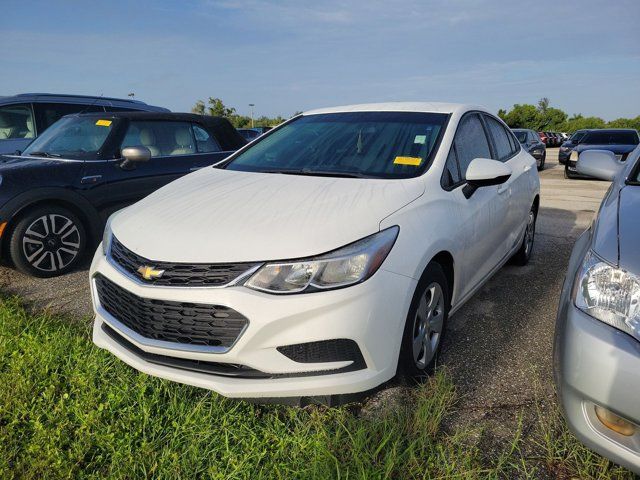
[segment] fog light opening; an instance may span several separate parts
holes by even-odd
[[[614,413],[602,407],[595,405],[595,413],[599,421],[606,427],[624,436],[633,436],[638,427],[634,424]]]

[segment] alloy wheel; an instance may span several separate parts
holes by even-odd
[[[45,272],[55,272],[64,268],[72,262],[78,255],[80,251],[81,238],[78,226],[69,218],[61,214],[53,213],[38,217],[27,228],[22,238],[22,247],[25,258],[32,267]]]
[[[436,354],[439,345],[444,324],[445,308],[445,299],[441,286],[434,282],[429,285],[421,297],[414,319],[412,345],[413,358],[415,365],[418,369],[423,370],[430,364]]]

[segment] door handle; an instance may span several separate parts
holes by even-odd
[[[86,176],[81,178],[81,184],[94,184],[98,183],[101,179],[103,175],[95,175],[91,176]]]

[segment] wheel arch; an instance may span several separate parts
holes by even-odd
[[[0,249],[3,258],[7,258],[8,241],[15,226],[24,215],[33,210],[45,206],[56,206],[68,209],[78,217],[82,222],[88,237],[89,242],[96,242],[100,239],[102,220],[97,210],[83,197],[78,194],[62,189],[41,189],[28,192],[13,199],[4,206],[0,212],[0,219],[6,219],[7,223],[0,240]]]
[[[456,284],[455,283],[456,278],[455,271],[455,264],[453,255],[448,250],[441,250],[427,263],[421,277],[421,282],[425,274],[429,264],[434,263],[438,263],[442,268],[446,277],[449,291],[448,306],[451,307],[451,303],[453,298]]]

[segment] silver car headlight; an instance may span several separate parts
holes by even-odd
[[[360,240],[329,253],[316,257],[291,261],[268,263],[261,267],[244,285],[250,288],[265,292],[277,294],[286,294],[329,290],[357,284],[366,280],[376,272],[388,255],[397,237],[399,230],[399,226],[394,226]]]
[[[573,150],[570,155],[569,159],[572,161],[577,162],[579,157],[579,155],[577,151]]]
[[[636,275],[613,266],[605,262],[591,251],[586,256],[576,282],[574,290],[576,307],[593,317],[625,332],[640,340],[640,278]]]

